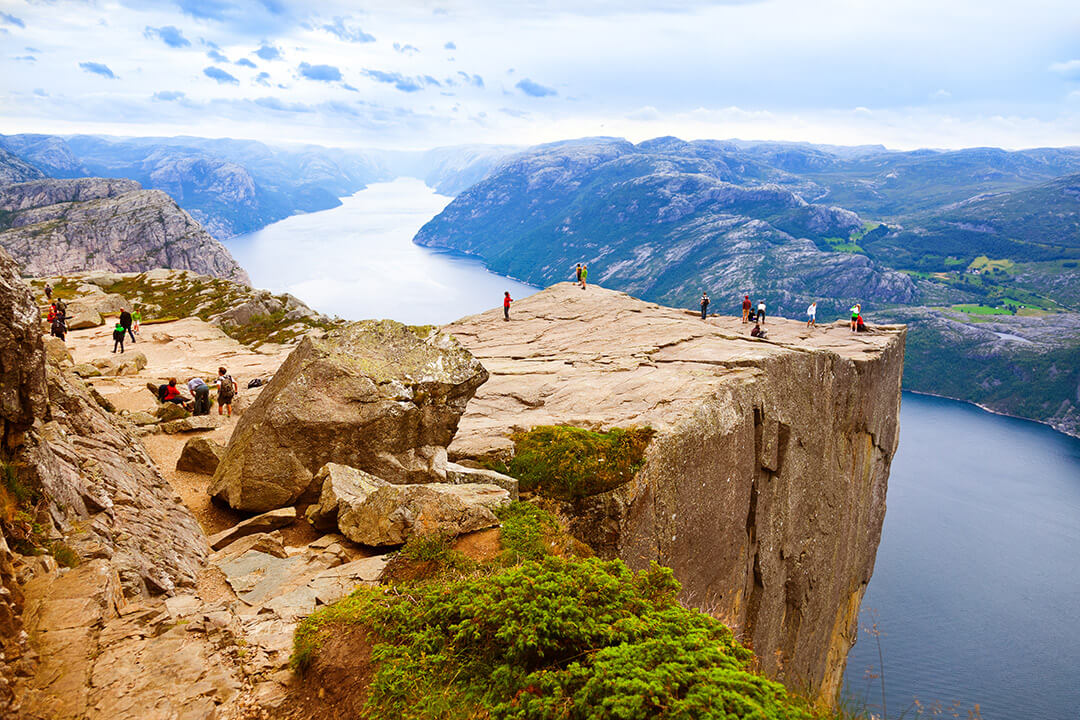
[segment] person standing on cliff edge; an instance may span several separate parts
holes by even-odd
[[[513,301],[508,291],[505,291],[504,294],[503,304],[504,312],[504,321],[509,321],[509,312],[510,306]]]
[[[760,299],[757,306],[756,321],[759,324],[764,324],[766,315],[766,304],[764,299]]]
[[[582,264],[581,269],[580,278],[581,288],[585,291],[587,284],[587,277],[588,269],[586,264]]]
[[[576,268],[575,282],[579,284],[581,283],[582,267],[581,263],[577,263]]]
[[[817,304],[815,300],[808,307],[806,312],[808,317],[807,327],[816,327],[816,316]]]
[[[742,304],[742,323],[749,323],[749,317],[751,309],[751,302],[748,295],[744,295],[744,298]]]
[[[706,292],[703,291],[700,302],[701,314],[701,319],[705,320],[707,316],[707,308],[710,301],[708,297]]]

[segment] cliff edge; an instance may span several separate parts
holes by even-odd
[[[504,322],[495,310],[460,320],[447,327],[484,365],[492,375],[468,406],[449,451],[452,459],[481,459],[513,453],[512,432],[541,425],[568,424],[592,428],[651,426],[656,432],[640,469],[628,484],[566,505],[573,532],[604,556],[617,556],[638,569],[654,561],[672,568],[684,587],[685,600],[725,619],[754,650],[766,672],[824,698],[836,698],[848,651],[856,638],[858,609],[873,568],[884,516],[888,473],[897,446],[905,331],[902,326],[876,328],[872,333],[853,335],[844,323],[810,329],[800,322],[768,318],[769,340],[754,340],[737,317],[709,317],[640,301],[623,293],[562,283],[512,305],[511,322]]]

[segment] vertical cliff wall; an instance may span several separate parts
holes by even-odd
[[[848,651],[856,638],[858,609],[873,567],[884,515],[888,472],[897,445],[904,328],[880,328],[873,334],[852,335],[844,324],[807,330],[802,322],[769,320],[769,341],[752,340],[738,318],[710,318],[638,301],[622,293],[562,284],[515,304],[509,324],[494,311],[460,321],[449,327],[492,373],[469,406],[450,451],[452,459],[510,451],[512,430],[559,422],[590,427],[649,425],[658,431],[640,471],[629,484],[567,507],[575,532],[605,556],[618,556],[637,568],[654,560],[672,567],[684,586],[685,599],[726,619],[754,649],[766,670],[792,685],[831,700],[838,692]]]

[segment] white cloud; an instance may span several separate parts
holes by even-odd
[[[1049,67],[1050,71],[1070,80],[1080,80],[1080,59],[1074,59],[1068,61],[1052,63]]]

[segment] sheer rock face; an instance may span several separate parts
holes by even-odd
[[[118,574],[125,594],[130,597],[173,592],[177,587],[191,585],[209,550],[199,525],[168,485],[136,438],[112,419],[91,394],[90,388],[58,362],[46,362],[39,311],[10,257],[0,249],[0,404],[6,441],[2,456],[16,467],[21,484],[39,491],[47,500],[48,516],[55,530],[83,559],[108,559]]]
[[[464,319],[446,327],[484,363],[493,376],[471,402],[449,451],[452,459],[511,453],[510,432],[538,425],[564,423],[590,427],[648,425],[657,430],[642,468],[629,484],[564,507],[574,532],[605,556],[618,556],[636,568],[655,560],[673,568],[684,587],[684,600],[726,618],[753,648],[767,671],[832,700],[840,687],[847,653],[856,638],[858,606],[872,573],[884,515],[888,472],[896,448],[905,329],[885,326],[873,333],[853,335],[844,323],[808,330],[802,322],[768,319],[769,340],[752,339],[738,317],[701,319],[696,314],[662,307],[593,286],[585,291],[565,282],[516,303],[510,324],[496,310]]]
[[[363,321],[331,332],[324,340],[306,336],[239,421],[209,491],[238,510],[264,511],[294,503],[303,496],[319,493],[312,483],[314,474],[328,462],[359,468],[393,484],[446,482],[446,451],[467,403],[488,373],[452,336],[423,328],[410,328],[392,321]]]
[[[10,252],[22,266],[25,275],[50,275],[86,270],[138,272],[160,267],[189,270],[250,284],[249,278],[223,245],[213,238],[166,194],[157,190],[144,190],[134,181],[118,179],[82,178],[69,180],[42,179],[0,187],[0,209],[5,215],[0,230],[0,245]]]

